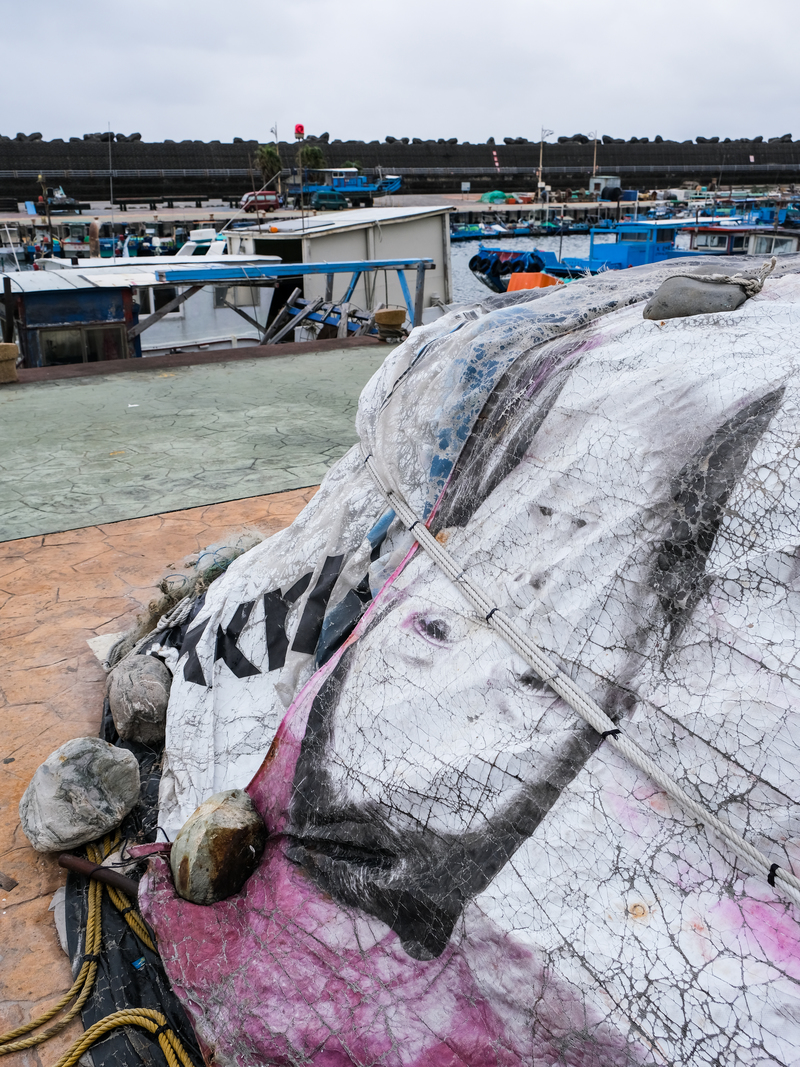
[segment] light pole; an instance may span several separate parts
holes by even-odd
[[[596,174],[597,166],[597,131],[593,131],[589,135],[593,140],[594,144],[593,165],[592,174],[593,178]]]
[[[543,184],[543,178],[542,174],[543,170],[543,143],[545,137],[551,135],[554,131],[541,127],[540,148],[539,164],[538,173],[538,189],[540,198],[544,198],[541,191]]]
[[[305,225],[304,206],[304,176],[303,172],[304,168],[303,147],[303,143],[305,139],[304,124],[295,124],[295,141],[300,144],[297,156],[300,172],[300,186],[301,192],[300,196],[301,212],[301,229],[304,236]]]

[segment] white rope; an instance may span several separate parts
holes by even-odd
[[[364,462],[380,491],[403,524],[407,526],[423,549],[458,587],[469,603],[479,611],[489,627],[498,633],[575,712],[588,723],[631,763],[649,777],[685,810],[723,838],[739,857],[753,864],[756,870],[767,877],[769,884],[775,888],[778,884],[792,901],[800,907],[800,879],[771,861],[729,825],[719,819],[691,797],[637,745],[623,734],[619,726],[534,643],[515,621],[495,606],[485,592],[469,578],[427,528],[400,494],[384,482],[370,455],[366,455],[362,446]]]
[[[193,606],[194,600],[191,595],[186,595],[177,603],[170,613],[162,615],[152,632],[158,632],[183,623],[188,617]]]
[[[731,275],[723,274],[679,274],[671,275],[670,278],[686,278],[697,281],[725,284],[736,284],[744,291],[747,298],[755,296],[762,290],[765,280],[774,271],[777,261],[774,255],[769,262],[764,264],[756,274],[735,274]]]

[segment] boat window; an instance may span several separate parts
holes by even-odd
[[[235,307],[259,307],[261,302],[261,293],[259,288],[255,286],[216,286],[214,290],[214,305],[217,309],[225,307],[227,302]]]
[[[695,236],[695,248],[704,248],[725,249],[727,246],[728,234],[704,233],[697,233]]]
[[[52,366],[126,358],[128,354],[127,340],[124,329],[119,326],[101,326],[95,327],[39,330],[40,346],[44,365]]]
[[[621,233],[620,236],[621,241],[626,242],[646,242],[649,237],[648,231],[627,231]]]
[[[787,254],[794,251],[795,240],[792,238],[786,238],[776,237],[771,252],[776,255]]]
[[[617,242],[617,233],[595,233],[593,236],[593,244],[613,244]]]
[[[737,235],[733,237],[732,248],[733,251],[746,252],[748,239],[746,235]]]
[[[659,243],[667,243],[671,244],[675,241],[676,229],[659,229],[656,233],[656,241]]]
[[[178,292],[177,288],[170,286],[153,288],[152,293],[155,312],[159,311],[175,298]],[[183,312],[183,304],[176,309],[167,313],[167,318],[171,315],[182,316]]]

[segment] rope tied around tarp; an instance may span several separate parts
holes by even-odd
[[[645,774],[686,811],[723,838],[739,857],[753,864],[771,886],[781,889],[792,902],[800,906],[800,879],[770,860],[729,825],[718,818],[690,796],[677,781],[659,767],[648,754],[622,732],[617,724],[542,649],[537,646],[513,619],[494,606],[491,599],[464,571],[436,539],[397,490],[386,484],[370,455],[365,457],[364,462],[381,494],[388,500],[401,522],[406,526],[415,525],[414,537],[425,552],[458,587],[490,628],[498,633],[574,711],[634,766]]]
[[[685,278],[696,281],[720,284],[733,284],[739,286],[744,292],[748,299],[758,294],[763,288],[766,279],[774,270],[778,259],[774,256],[755,273],[745,274],[739,273],[731,275],[725,274],[680,274],[670,275],[670,278]]]

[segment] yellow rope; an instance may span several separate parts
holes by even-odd
[[[113,904],[122,913],[125,920],[139,940],[145,944],[147,948],[154,952],[157,951],[154,943],[141,916],[134,910],[130,910],[133,906],[124,893],[112,886],[106,886]]]
[[[0,1036],[0,1057],[36,1046],[63,1030],[80,1011],[91,993],[97,973],[96,959],[86,959],[70,990],[49,1010],[34,1020]],[[184,1047],[163,1014],[152,1009],[126,1009],[112,1014],[94,1024],[64,1054],[54,1067],[72,1067],[89,1047],[112,1030],[125,1025],[138,1025],[155,1034],[170,1067],[194,1067]],[[104,884],[90,879],[87,924],[84,943],[87,958],[99,955],[102,945],[101,909]],[[151,950],[156,951],[144,921],[135,910],[124,911],[124,917],[135,934]],[[112,838],[107,836],[101,845],[91,844],[87,846],[87,855],[91,861],[98,864],[114,851],[119,839],[118,833]],[[75,1003],[54,1026],[21,1041],[14,1040],[50,1021],[75,998]],[[132,907],[126,895],[113,887],[105,886],[115,906],[122,911]]]
[[[106,885],[111,901],[123,915],[125,920],[133,932],[151,951],[156,952],[156,947],[144,922],[126,895],[118,889],[109,885]],[[87,856],[93,863],[100,864],[115,848],[119,840],[118,836],[109,844],[103,855],[100,848],[93,844],[87,845]]]
[[[141,1026],[154,1034],[162,1028],[168,1026],[168,1021],[164,1015],[152,1009],[128,1009],[118,1011],[95,1023],[56,1063],[54,1067],[73,1067],[83,1053],[113,1029],[128,1025]],[[170,1067],[194,1067],[179,1039],[170,1028],[158,1033],[158,1041]]]
[[[34,1020],[14,1030],[0,1036],[0,1056],[23,1050],[38,1045],[63,1030],[78,1013],[90,995],[97,972],[97,960],[84,961],[75,981],[69,991],[49,1010]],[[102,897],[102,886],[97,881],[90,881],[87,926],[85,940],[85,955],[93,956],[99,953],[101,945],[101,925],[100,912]],[[76,1001],[59,1022],[41,1033],[19,1042],[15,1039],[47,1023],[70,1003],[76,996]]]

